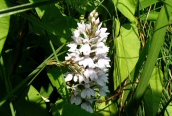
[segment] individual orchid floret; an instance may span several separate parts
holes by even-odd
[[[75,105],[79,105],[82,101],[80,93],[81,92],[77,90],[75,91],[74,92],[74,93],[71,97],[71,103],[73,104],[74,102]]]
[[[92,107],[95,100],[100,98],[100,96],[105,96],[109,92],[108,87],[106,84],[108,83],[108,68],[110,68],[110,60],[107,56],[107,55],[109,51],[109,47],[107,47],[105,43],[109,34],[109,33],[106,32],[108,28],[101,28],[102,24],[98,16],[98,12],[95,11],[97,10],[93,10],[90,14],[88,18],[88,23],[82,21],[81,23],[77,23],[78,27],[77,28],[73,33],[72,37],[73,41],[67,45],[69,48],[67,55],[65,58],[67,64],[70,70],[66,75],[65,81],[69,83],[67,87],[71,89],[71,103],[76,105],[80,105],[81,107],[82,108],[89,112],[93,113],[93,109]]]

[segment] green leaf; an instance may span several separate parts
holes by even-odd
[[[67,91],[66,87],[66,83],[64,79],[64,76],[62,72],[60,67],[56,67],[54,66],[52,67],[48,67],[47,70],[47,74],[50,80],[54,87],[56,87],[58,91],[63,98],[68,99],[65,97],[68,97],[67,93],[66,89]]]
[[[59,9],[54,5],[47,5],[48,6],[44,7],[44,9],[42,8],[40,9],[45,10],[45,12],[43,16],[41,21],[45,24],[52,28],[57,36],[59,38],[55,38],[59,41],[60,39],[60,42],[64,43],[66,40],[71,38],[71,32],[70,28],[75,28],[77,23],[76,22],[74,19],[74,18],[67,16],[61,13]]]
[[[146,90],[144,96],[144,102],[146,114],[150,116],[155,116],[158,110],[159,104],[161,100],[162,90],[161,78],[163,77],[163,74],[161,70],[157,68],[154,68],[151,78],[149,82],[150,85],[149,86]]]
[[[166,33],[167,27],[169,23],[170,17],[172,10],[172,4],[171,0],[165,0],[166,3],[170,3],[168,4],[164,4],[164,5],[161,9],[160,13],[159,14],[156,22],[155,25],[153,36],[151,43],[151,44],[147,58],[147,59],[144,66],[143,70],[140,77],[140,82],[139,82],[132,98],[128,103],[127,108],[126,108],[128,113],[132,115],[136,115],[136,112],[138,108],[141,101],[143,95],[148,85],[153,70],[156,62],[157,62],[158,55],[162,46],[164,42]],[[131,107],[133,110],[133,108],[135,109],[133,113],[133,111],[131,111]]]
[[[70,116],[68,115],[73,116],[92,116],[94,115],[90,113],[83,109],[78,106],[71,104],[65,104],[63,108],[62,116]]]
[[[156,21],[158,17],[159,13],[160,12],[155,12],[153,11],[149,13],[149,16],[148,14],[144,14],[140,16],[140,20],[145,20],[152,21]],[[172,17],[170,17],[170,20],[169,24],[172,24]]]
[[[0,20],[0,55],[1,53],[1,52],[3,48],[7,35],[8,35],[9,27],[10,16],[5,16],[7,17],[1,17]],[[0,10],[8,7],[5,1],[6,0],[1,0],[0,3]]]
[[[154,4],[158,2],[160,2],[160,0],[144,0],[140,2],[140,10],[141,10]]]
[[[61,116],[62,114],[63,106],[65,105],[65,101],[64,103],[63,99],[58,99],[55,104],[52,104],[51,107],[52,112],[53,116]]]
[[[40,19],[42,18],[45,12],[44,8],[45,9],[44,7],[46,6],[39,6],[41,7],[37,7],[35,8],[38,15]],[[28,0],[32,3],[37,2],[41,2],[43,0]]]
[[[17,115],[26,116],[49,116],[49,114],[46,108],[46,105],[44,101],[37,90],[32,86],[28,86],[30,87],[27,87],[21,95],[17,97],[16,103],[16,107],[15,107],[17,114]]]
[[[46,0],[48,1],[43,1],[34,3],[30,3],[19,5],[12,7],[0,10],[0,17],[9,16],[10,15],[19,13],[27,11],[39,6],[50,4],[54,3],[57,1],[55,0]]]
[[[115,89],[126,79],[134,68],[137,62],[139,57],[140,43],[138,36],[138,31],[136,26],[131,24],[126,24],[121,27],[121,33],[119,37],[115,39],[116,53],[116,59],[117,63],[115,64],[114,77],[114,85]]]
[[[165,112],[165,116],[170,116],[172,113],[172,101],[167,107]]]
[[[135,0],[113,0],[114,5],[117,6],[117,7],[122,14],[126,17],[132,22],[136,22],[137,24],[137,20],[134,15],[135,13],[137,4]]]
[[[43,86],[41,87],[40,92],[41,95],[47,98],[50,96],[54,89],[53,88],[51,84],[49,83],[47,87],[46,88]],[[48,82],[47,81],[47,83],[48,83]]]
[[[115,36],[118,36],[119,35],[120,27],[120,21],[117,19],[113,20],[115,21]]]
[[[96,113],[95,111],[96,116],[115,116],[113,115],[117,114],[118,110],[119,110],[116,104],[115,104],[111,101],[107,101],[109,102],[96,103]],[[103,97],[101,98],[105,100]]]

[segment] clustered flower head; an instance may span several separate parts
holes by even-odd
[[[109,33],[106,32],[107,28],[101,28],[102,24],[99,19],[96,10],[93,10],[90,14],[88,18],[88,23],[83,22],[79,23],[77,29],[73,32],[73,36],[72,37],[74,41],[67,45],[69,48],[67,55],[65,58],[71,71],[66,74],[66,76],[65,81],[69,83],[69,87],[72,90],[71,101],[72,104],[80,105],[81,107],[82,108],[89,112],[93,113],[92,103],[99,97],[102,96],[106,96],[106,93],[109,92],[108,88],[106,84],[107,82],[108,84],[108,68],[111,66],[109,65],[110,59],[106,56],[109,51],[109,47],[106,46],[105,43],[109,34]]]

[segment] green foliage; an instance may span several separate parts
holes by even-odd
[[[115,115],[118,111],[118,108],[116,104],[111,101],[106,101],[108,102],[96,103],[96,110],[95,115],[102,116],[111,116]],[[104,100],[105,100],[105,98],[101,98]]]
[[[0,20],[0,28],[1,26],[0,31],[0,55],[3,48],[6,38],[8,34],[10,22],[9,23],[10,19],[10,16],[5,16],[7,17],[1,17]],[[3,9],[8,7],[5,1],[3,0],[1,0],[0,3],[0,9]]]
[[[94,115],[84,110],[78,106],[70,104],[66,104],[62,99],[60,99],[56,101],[56,103],[51,106],[52,110],[53,116],[68,116],[70,113],[70,116],[94,116]]]
[[[152,1],[147,0],[143,0],[140,2],[140,6],[142,10],[143,9],[152,5],[158,2],[160,2],[160,0],[150,0]]]
[[[70,114],[72,116],[92,116],[94,115],[86,111],[78,106],[71,104],[65,104],[63,108],[62,116],[68,116]]]
[[[100,116],[139,115],[151,115],[149,116],[161,115],[170,116],[172,109],[171,99],[172,89],[172,74],[171,70],[172,64],[172,25],[172,0],[101,0],[103,1],[95,0],[34,0],[0,0],[0,116],[49,116]],[[94,8],[98,11],[103,27],[107,27],[109,35],[107,41],[107,46],[109,46],[109,52],[108,56],[111,60],[111,66],[109,70],[109,82],[108,86],[110,91],[107,96],[93,100],[93,105],[94,113],[92,114],[84,110],[79,106],[70,103],[72,89],[68,87],[65,81],[65,73],[69,70],[64,58],[68,49],[66,46],[69,42],[73,41],[71,37],[73,32],[76,28],[78,22],[87,21],[88,15]]]
[[[128,1],[124,0],[113,0],[114,5],[117,6],[117,7],[122,14],[126,17],[132,22],[135,23],[133,22],[137,23],[137,21],[134,15],[136,10],[136,5],[137,7],[136,3],[137,4],[135,0],[126,0]]]
[[[129,76],[131,72],[134,68],[137,62],[139,57],[140,43],[138,36],[138,31],[137,27],[133,24],[126,24],[122,26],[120,31],[121,33],[115,40],[117,64],[116,65],[114,73],[114,87],[115,89]],[[131,77],[130,78],[131,80]]]
[[[16,100],[14,101],[13,101],[15,105],[16,115],[20,115],[31,116],[29,115],[38,116],[38,115],[45,116],[49,116],[48,110],[46,109],[46,105],[44,101],[39,93],[33,86],[28,86],[30,87],[25,88],[21,95],[17,96],[14,96],[10,99],[12,100]],[[11,114],[9,107],[8,107],[7,103],[5,104],[1,107],[4,110],[0,110],[0,115],[5,115],[7,116]]]
[[[58,92],[60,93],[62,97],[66,99],[67,95],[66,89],[66,85],[63,74],[61,71],[62,70],[58,67],[50,67],[52,68],[47,68],[47,74],[53,86],[57,88]]]
[[[155,69],[153,70],[151,78],[149,82],[149,85],[146,90],[144,94],[144,98],[143,99],[145,107],[146,115],[155,116],[157,113],[158,109],[162,94],[162,88],[163,88],[161,83],[161,79],[163,76],[163,75],[162,71],[157,68],[153,68]]]
[[[26,88],[21,95],[17,98],[16,103],[16,109],[17,115],[21,115],[30,116],[30,115],[35,116],[41,115],[42,116],[48,116],[49,114],[47,108],[46,110],[46,105],[44,101],[38,91],[32,86],[31,86],[27,88]]]

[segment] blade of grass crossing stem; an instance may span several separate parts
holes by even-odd
[[[54,55],[54,53],[52,53],[46,60],[45,59],[43,63],[42,63],[33,71],[19,84],[11,91],[2,99],[0,101],[0,106],[2,106],[10,97],[12,95],[18,90],[26,84],[28,80],[31,80],[29,79],[34,78],[28,83],[30,84],[33,80],[33,79],[37,77],[33,76],[38,74],[36,73],[40,73],[40,70],[43,70],[43,67],[44,69],[47,64],[48,61],[49,63],[50,58],[51,60]],[[57,49],[56,52],[57,53],[62,49],[65,44],[65,43]],[[59,56],[58,54],[57,56]]]
[[[154,67],[159,53],[162,46],[163,45],[166,32],[167,27],[169,23],[170,16],[172,9],[172,0],[166,0],[163,7],[162,8],[159,15],[157,20],[155,24],[155,29],[154,31],[151,45],[146,62],[142,73],[141,74],[140,82],[139,83],[133,96],[129,101],[127,107],[127,113],[130,115],[136,115],[137,111],[138,108],[141,101],[141,98],[145,91],[147,86],[148,86],[149,81]],[[166,4],[167,3],[169,4]]]
[[[4,62],[2,56],[0,58],[0,62],[1,66],[0,67],[1,67],[2,75],[4,79],[7,92],[8,93],[11,91],[12,87],[11,88],[11,83],[9,79],[6,75],[4,66]],[[10,106],[11,114],[13,116],[15,116],[15,112],[12,101],[10,101],[9,106]]]
[[[0,17],[9,16],[10,15],[19,13],[27,11],[35,8],[39,6],[50,4],[57,2],[57,0],[49,0],[47,1],[37,2],[33,3],[29,3],[16,6],[5,9],[0,10]]]

